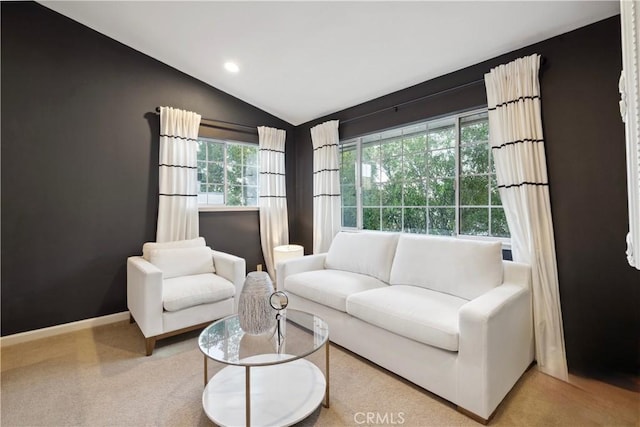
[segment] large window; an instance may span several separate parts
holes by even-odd
[[[198,203],[202,206],[258,206],[258,145],[211,139],[200,138],[198,142]]]
[[[411,125],[341,142],[341,169],[342,221],[343,227],[370,230],[397,231],[443,235],[456,235],[510,237],[496,184],[494,167],[488,141],[488,122],[486,110]]]

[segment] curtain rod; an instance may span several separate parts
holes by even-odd
[[[476,85],[480,83],[484,83],[484,78],[473,81],[464,84],[439,91],[406,101],[389,107],[385,107],[375,111],[351,118],[343,120],[340,120],[340,124],[348,123],[354,121],[355,121],[390,110],[393,110],[397,112],[399,108],[417,102],[436,96],[456,90],[462,89],[467,87]]]
[[[222,129],[228,129],[237,131],[245,133],[258,134],[257,127],[225,121],[203,118],[201,120],[201,125]],[[159,115],[160,113],[160,107],[156,107],[155,113]]]
[[[479,84],[484,83],[485,79],[483,78],[476,80],[457,86],[453,87],[429,94],[413,99],[388,107],[382,108],[378,110],[348,119],[340,120],[340,124],[348,123],[354,121],[390,110],[396,111],[401,107],[436,96],[456,90]],[[540,70],[542,70],[542,66],[546,63],[546,57],[541,55],[540,56]]]

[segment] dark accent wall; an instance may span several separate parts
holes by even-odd
[[[624,130],[618,107],[618,80],[621,68],[620,17],[616,16],[594,24],[336,113],[296,127],[295,136],[297,159],[295,166],[297,197],[295,202],[298,213],[292,234],[308,251],[312,246],[312,148],[309,128],[327,120],[340,119],[340,137],[346,138],[419,120],[471,109],[487,104],[484,83],[466,84],[478,81],[493,67],[529,54],[538,53],[545,59],[540,74],[543,120],[556,244],[562,310],[569,370],[616,381],[616,376],[638,375],[640,363],[640,272],[627,265],[625,253],[625,238],[628,228]],[[426,98],[395,109],[396,105],[422,97]],[[459,90],[446,90],[462,86]]]
[[[157,213],[159,116],[154,114],[156,106],[170,106],[198,112],[202,117],[254,126],[263,125],[285,129],[287,133],[288,162],[293,162],[293,126],[279,119],[35,3],[29,2],[1,2],[2,120],[1,174],[2,206],[1,335],[6,335],[124,311],[126,307],[126,257],[141,253],[142,242],[155,240]],[[200,233],[214,248],[244,257],[249,271],[263,261],[259,240],[259,212],[201,212]],[[293,177],[289,177],[288,185],[293,188]]]

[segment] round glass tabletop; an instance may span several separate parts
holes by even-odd
[[[281,310],[280,331],[276,327],[271,331],[261,335],[251,335],[244,332],[240,327],[239,318],[237,314],[218,320],[205,328],[199,336],[199,348],[208,358],[225,364],[241,366],[263,366],[284,363],[308,356],[323,346],[328,339],[329,329],[325,321],[318,316],[302,311],[290,309]]]

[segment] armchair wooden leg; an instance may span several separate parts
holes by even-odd
[[[156,341],[156,338],[154,337],[149,337],[151,338],[146,338],[146,356],[151,356],[154,349]]]

